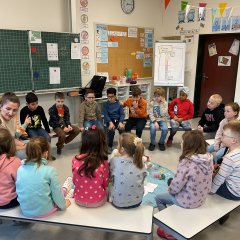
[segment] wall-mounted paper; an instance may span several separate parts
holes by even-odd
[[[29,35],[30,43],[42,43],[41,34],[41,32],[39,31],[29,31]]]
[[[81,58],[81,54],[80,43],[73,43],[72,41],[71,46],[71,59],[79,59]]]
[[[229,53],[233,54],[233,55],[237,56],[239,52],[239,47],[240,41],[236,39],[234,39],[234,40],[229,51]]]
[[[49,80],[50,84],[60,84],[60,67],[49,67],[49,75],[50,79]]]
[[[47,55],[48,61],[58,61],[58,44],[56,43],[47,43]]]

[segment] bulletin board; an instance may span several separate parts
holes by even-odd
[[[39,90],[68,88],[81,87],[81,66],[80,59],[71,59],[71,43],[80,42],[80,38],[79,34],[68,33],[50,32],[41,32],[41,37],[42,43],[38,44],[38,43],[31,44],[31,50],[36,49],[36,51],[31,51],[32,64],[33,78],[34,90],[38,91]],[[47,43],[57,43],[58,49],[58,61],[49,61],[47,57]],[[49,67],[60,68],[60,84],[50,84],[49,77]]]
[[[96,24],[95,29],[95,48],[97,72],[108,72],[110,80],[113,76],[117,76],[117,77],[125,75],[127,69],[132,69],[133,73],[136,72],[139,78],[147,78],[152,77],[153,67],[152,69],[153,59],[153,28],[142,28],[136,27],[118,26],[110,25]]]
[[[81,64],[80,59],[71,59],[71,42],[80,42],[80,38],[79,34],[51,32],[41,32],[41,43],[30,43],[29,38],[29,31],[23,30],[10,30],[0,29],[0,94],[9,91],[20,93],[34,90],[38,91],[42,90],[69,89],[77,87],[81,87]],[[46,43],[58,43],[58,54],[59,58],[58,61],[48,61],[47,54],[47,50]],[[49,67],[60,67],[60,84],[50,84],[49,79]]]
[[[32,84],[30,66],[30,62],[28,40],[28,36],[26,31],[14,30],[10,30],[2,29],[0,32],[0,93],[11,91],[16,92],[27,91],[32,90]]]

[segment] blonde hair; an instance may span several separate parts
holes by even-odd
[[[236,120],[232,121],[228,123],[225,126],[224,124],[223,130],[229,129],[234,136],[235,139],[236,137],[237,142],[240,143],[240,122],[239,120]]]
[[[221,95],[217,94],[214,94],[209,97],[217,104],[220,105],[222,103],[222,99],[223,100]]]
[[[131,133],[122,133],[119,138],[119,147],[124,149],[129,156],[133,157],[133,163],[140,169],[142,169],[144,165],[143,164],[142,158],[144,153],[144,146],[141,139],[136,136],[135,134]]]
[[[161,87],[157,88],[154,92],[154,96],[160,96],[164,97],[165,95],[165,90]]]
[[[49,156],[51,156],[50,151],[50,147],[49,143],[46,138],[42,137],[43,136],[39,136],[37,137],[32,137],[30,140],[27,144],[26,149],[26,153],[27,157],[25,162],[37,162],[38,166],[40,166],[42,161],[43,155],[44,152],[48,152]]]

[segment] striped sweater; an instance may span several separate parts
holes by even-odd
[[[231,151],[223,157],[223,159],[222,163],[218,172],[214,178],[212,184],[211,192],[216,194],[216,192],[221,185],[225,182],[229,191],[236,197],[240,197],[240,147]]]

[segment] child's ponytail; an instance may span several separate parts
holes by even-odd
[[[136,135],[132,133],[122,133],[120,136],[119,147],[124,149],[129,156],[133,157],[134,164],[140,169],[144,168],[143,167],[143,164],[142,157],[144,153],[144,147],[141,138],[136,137]]]
[[[27,144],[26,149],[26,153],[27,157],[25,162],[37,162],[38,166],[42,165],[41,164],[42,158],[43,153],[45,152],[49,152],[50,148],[49,144],[46,138],[42,137],[34,137],[30,139],[30,140]]]
[[[134,157],[134,164],[140,169],[144,168],[143,167],[143,163],[142,159],[144,152],[144,147],[142,141],[142,139],[137,137],[134,140],[134,144],[136,147]]]

